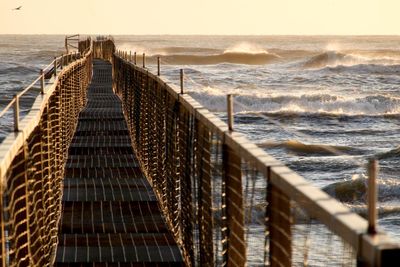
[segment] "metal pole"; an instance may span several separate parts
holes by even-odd
[[[181,94],[184,94],[184,69],[180,69],[180,82]]]
[[[14,101],[15,99],[14,106],[14,131],[17,132],[19,131],[19,97],[18,95],[14,95]]]
[[[227,97],[227,109],[228,123],[228,127],[229,131],[233,131],[233,123],[234,119],[233,114],[233,96],[232,94],[228,94]]]
[[[68,40],[66,35],[65,40],[65,44],[66,52],[68,53],[69,52],[68,47]]]
[[[57,74],[57,57],[54,57],[54,75],[56,78]]]
[[[41,93],[43,96],[44,92],[44,82],[45,84],[44,79],[44,72],[42,68],[40,71],[41,80],[40,78],[41,82]]]
[[[368,165],[368,178],[369,176],[368,183],[368,233],[371,234],[376,234],[377,218],[377,211],[376,207],[377,197],[377,186],[376,181],[378,174],[378,161],[375,159],[370,159]]]
[[[146,64],[145,59],[145,53],[143,53],[143,68],[145,68],[145,62]]]
[[[160,76],[160,57],[157,57],[157,75]]]
[[[137,62],[137,54],[138,53],[134,52],[134,63],[136,66]]]
[[[129,52],[129,60],[131,63],[132,59],[132,54],[130,50]]]

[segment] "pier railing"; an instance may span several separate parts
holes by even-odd
[[[368,235],[367,230],[367,221],[351,211],[258,147],[241,134],[231,130],[226,124],[189,96],[145,68],[139,67],[127,52],[118,51],[112,58],[114,89],[121,98],[133,145],[143,170],[153,186],[169,226],[182,250],[187,266],[395,266],[396,259],[400,254],[399,246],[383,233]]]
[[[79,113],[86,103],[86,89],[91,77],[93,51],[90,40],[80,44],[80,52],[72,53],[55,58],[53,62],[41,72],[39,77],[30,85],[13,99],[0,114],[1,118],[10,108],[14,106],[14,131],[7,136],[0,145],[0,210],[0,236],[1,240],[0,253],[1,266],[51,266],[55,258],[57,243],[58,228],[61,212],[62,186],[64,167],[70,142],[75,130]],[[19,114],[19,98],[34,87],[39,87],[41,92],[36,98],[28,114],[21,120]]]

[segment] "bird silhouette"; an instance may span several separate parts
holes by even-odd
[[[22,6],[18,6],[20,7],[17,7],[13,9],[12,10],[18,11],[16,10],[21,10]]]

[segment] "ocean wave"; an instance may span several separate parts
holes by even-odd
[[[363,152],[359,149],[348,146],[329,145],[323,144],[307,144],[300,142],[296,140],[290,140],[288,141],[278,143],[274,142],[266,142],[258,143],[258,146],[262,148],[284,148],[288,150],[299,154],[316,155],[339,155],[343,154],[350,155],[357,155]]]
[[[226,108],[225,103],[227,93],[238,93],[239,95],[235,97],[236,104],[235,111],[239,113],[265,113],[270,114],[275,113],[279,114],[308,115],[319,114],[317,115],[350,116],[396,116],[400,115],[400,98],[384,95],[369,95],[362,97],[348,97],[326,94],[283,95],[267,95],[262,91],[254,91],[250,94],[243,90],[238,91],[221,89],[206,87],[199,91],[191,91],[190,94],[201,103],[214,112],[225,111]]]
[[[331,51],[327,51],[312,57],[303,63],[303,67],[308,68],[315,69],[319,69],[327,67],[332,67],[330,68],[341,66],[349,67],[350,66],[355,66],[362,65],[360,66],[377,65],[381,65],[385,66],[390,65],[400,65],[400,60],[399,58],[387,55],[384,56],[375,54],[370,54],[353,52],[345,53],[347,52]]]
[[[2,68],[0,66],[0,75],[9,75],[13,73],[20,75],[22,75],[29,74],[33,72],[37,72],[38,74],[38,68],[36,67],[25,65],[13,65]]]
[[[378,205],[377,210],[379,217],[384,217],[389,216],[395,214],[400,214],[400,205],[395,205],[385,204],[380,206],[379,207]],[[354,212],[366,218],[368,213],[368,208],[366,204],[359,204],[361,203],[353,204],[348,204],[347,202],[346,206],[347,206]]]
[[[379,160],[386,159],[390,159],[395,157],[399,157],[400,155],[400,146],[397,147],[388,151],[377,154],[373,157]]]
[[[225,53],[210,55],[193,55],[195,54],[187,55],[179,54],[167,55],[161,56],[161,61],[173,65],[212,65],[226,63],[236,64],[255,65],[261,65],[270,63],[275,61],[280,58],[276,54],[262,53],[255,54],[253,53],[231,52],[223,52]],[[155,63],[157,58],[160,55],[155,55],[148,58],[150,64]],[[138,60],[142,60],[139,57]]]
[[[367,64],[359,64],[357,65],[348,66],[342,65],[335,66],[333,67],[329,66],[322,69],[323,71],[327,71],[339,73],[349,73],[366,74],[387,75],[396,75],[400,74],[400,64],[393,65],[389,65]]]
[[[219,53],[223,52],[219,49],[212,48],[198,47],[189,47],[174,46],[170,47],[164,47],[160,48],[152,49],[152,54],[159,54],[163,55],[174,54],[178,54],[197,53]]]
[[[365,202],[366,198],[366,192],[368,179],[363,176],[361,177],[356,177],[355,179],[337,182],[329,185],[322,189],[330,195],[343,202],[354,203]],[[378,190],[378,200],[383,202],[385,201],[396,200],[400,194],[400,181],[397,179],[381,179],[377,180]]]
[[[44,50],[40,50],[27,54],[26,57],[29,60],[33,60],[31,61],[38,60],[42,60],[44,59],[46,63],[52,61],[55,56],[59,56],[64,53],[65,55],[65,50],[57,49],[59,50],[46,50],[42,49]]]

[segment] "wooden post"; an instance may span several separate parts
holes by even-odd
[[[44,92],[44,83],[45,85],[44,76],[44,72],[42,68],[40,71],[41,88],[41,93],[43,96]]]
[[[137,62],[137,54],[138,53],[134,52],[134,63],[136,66]]]
[[[14,95],[14,102],[15,100],[14,105],[14,131],[17,132],[19,131],[19,97],[16,93],[16,95]]]
[[[224,217],[223,219],[222,226],[225,229],[222,234],[223,242],[223,254],[224,262],[221,266],[246,266],[246,254],[245,229],[243,191],[241,172],[241,158],[239,154],[228,146],[225,143],[222,148],[223,150],[223,188],[225,195],[222,205],[225,206],[225,211],[222,213]]]
[[[292,266],[292,237],[293,239],[291,224],[292,226],[292,220],[290,200],[288,196],[286,196],[284,192],[270,182],[268,182],[267,191],[267,210],[268,226],[267,230],[269,233],[269,259],[271,267],[288,267]],[[267,180],[270,181],[270,174]]]
[[[131,63],[132,59],[132,54],[130,50],[129,52],[129,60]]]
[[[145,59],[145,53],[143,53],[143,67],[144,69],[146,64]]]
[[[157,57],[157,75],[160,76],[160,57]]]
[[[227,97],[227,107],[228,125],[229,131],[233,131],[233,124],[234,120],[233,113],[233,96],[232,94],[228,94]]]
[[[368,195],[367,193],[368,199],[368,233],[371,234],[376,234],[377,218],[377,211],[376,207],[377,197],[377,185],[376,181],[378,174],[378,161],[375,159],[370,159],[368,165]]]
[[[184,94],[184,69],[180,69],[180,82],[181,94]]]
[[[56,78],[57,74],[57,57],[54,57],[54,75]]]

